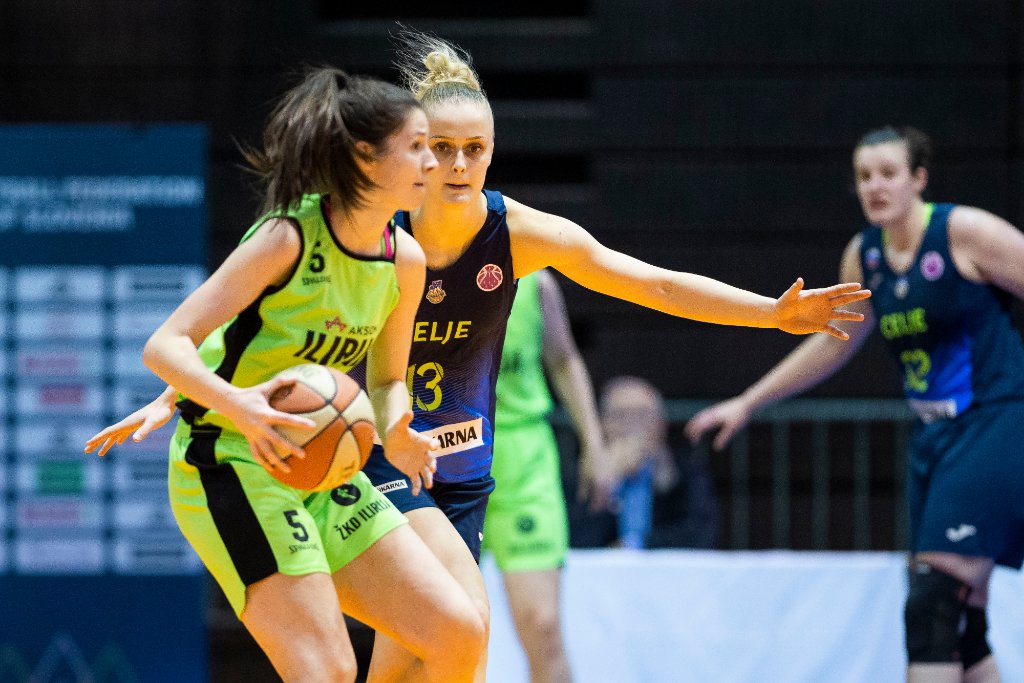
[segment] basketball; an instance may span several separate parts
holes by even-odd
[[[368,396],[349,376],[335,369],[315,364],[303,364],[283,370],[277,377],[296,380],[293,385],[280,388],[271,395],[269,402],[274,409],[312,419],[316,426],[313,431],[278,425],[277,431],[294,443],[305,448],[305,459],[289,457],[285,460],[292,469],[287,473],[276,469],[269,472],[278,480],[297,489],[316,491],[330,490],[348,481],[365,465],[374,441],[374,413]]]

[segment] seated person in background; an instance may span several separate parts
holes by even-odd
[[[617,483],[611,507],[616,515],[618,532],[615,546],[636,549],[648,547],[714,547],[717,534],[717,504],[714,497],[713,483],[705,461],[690,452],[675,452],[668,442],[668,424],[662,395],[652,384],[638,377],[622,376],[611,379],[605,386],[600,401],[602,422],[606,436],[612,472]]]

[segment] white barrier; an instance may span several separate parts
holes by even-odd
[[[564,634],[577,683],[860,683],[904,680],[902,605],[906,589],[904,554],[770,551],[601,551],[571,551],[563,577]],[[990,638],[1005,681],[1024,681],[1024,578],[1018,573],[997,568],[991,588]],[[482,564],[492,604],[492,625],[488,672],[489,683],[528,683],[527,667],[513,629],[498,572],[489,558]]]

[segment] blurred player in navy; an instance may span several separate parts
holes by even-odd
[[[1024,235],[999,217],[975,207],[924,202],[931,152],[929,139],[916,129],[888,127],[866,133],[854,150],[853,161],[858,198],[869,226],[851,240],[842,257],[840,272],[844,279],[865,281],[872,292],[871,301],[857,304],[871,324],[850,327],[851,344],[840,344],[821,334],[808,339],[742,395],[700,411],[686,427],[692,440],[717,428],[714,447],[721,450],[755,410],[815,386],[833,374],[854,355],[876,323],[904,376],[905,398],[918,416],[910,452],[908,486],[912,540],[909,592],[905,607],[908,682],[999,681],[999,674],[986,637],[988,583],[995,563],[1019,569],[1024,558],[1024,351],[1010,315],[1011,297],[1024,298]]]

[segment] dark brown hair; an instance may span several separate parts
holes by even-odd
[[[900,142],[904,144],[907,150],[909,167],[912,172],[921,167],[930,170],[932,154],[932,144],[930,138],[920,130],[909,126],[901,127],[886,126],[868,132],[863,135],[855,146],[855,150],[862,147],[893,142]]]
[[[374,78],[350,75],[333,67],[308,67],[301,81],[282,97],[273,110],[263,131],[262,150],[243,148],[242,152],[251,169],[264,184],[263,211],[289,208],[309,193],[329,193],[340,208],[350,210],[361,207],[365,191],[375,188],[375,183],[358,167],[357,158],[369,159],[355,146],[358,141],[367,142],[377,151],[382,151],[386,139],[403,125],[410,111],[421,107],[411,94],[398,86]]]

